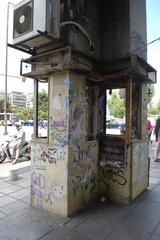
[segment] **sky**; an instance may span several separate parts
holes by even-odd
[[[8,92],[18,90],[27,93],[33,91],[33,79],[27,79],[25,83],[21,81],[21,79],[15,77],[20,75],[20,59],[29,57],[29,55],[11,48],[8,48],[8,75],[14,76],[14,77],[7,77],[7,82],[8,82],[7,86]],[[155,39],[160,38],[160,0],[146,0],[147,8],[147,42],[149,43]],[[6,37],[7,15],[7,10],[8,0],[0,0],[0,27],[1,31],[0,40],[0,51],[1,55],[0,60],[0,90],[4,90],[5,86],[4,78],[5,70],[5,56],[6,46],[5,48],[6,41]],[[160,98],[160,60],[159,62],[160,54],[160,41],[157,41],[152,44],[148,45],[148,56],[147,60],[149,64],[157,70],[157,83],[155,86],[155,95],[152,102],[156,103]],[[11,16],[12,9],[12,5],[10,5],[10,9],[9,14],[10,12],[9,23],[9,41],[11,44],[11,39],[12,27],[11,23],[12,15]],[[22,0],[9,0],[14,4],[16,4]]]
[[[29,57],[29,55],[17,50],[8,47],[8,71],[7,84],[7,88],[8,92],[15,91],[22,91],[20,92],[28,93],[33,92],[33,80],[31,79],[27,79],[25,83],[21,81],[20,74],[20,61],[22,58],[24,59]],[[7,10],[8,2],[10,2],[14,4],[21,2],[21,0],[9,0],[11,1],[5,0],[0,0],[0,27],[1,31],[0,40],[0,51],[1,55],[0,60],[0,90],[4,90],[5,88],[5,83],[4,78],[5,80],[4,73],[5,75],[6,48],[6,38],[7,18]],[[12,37],[12,23],[11,25],[12,18],[12,14],[13,6],[9,4],[9,18],[8,22],[9,28],[8,42],[11,43]],[[18,78],[15,77],[18,76]],[[14,77],[9,77],[12,76]]]
[[[148,43],[154,40],[155,39],[160,38],[160,0],[146,0],[147,4],[147,41]],[[156,104],[157,101],[160,100],[160,57],[160,39],[152,44],[148,45],[148,50],[147,48],[148,53],[148,57],[147,60],[150,65],[157,70],[157,84],[155,84],[155,95],[153,99],[153,103]]]

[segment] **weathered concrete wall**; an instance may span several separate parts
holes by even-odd
[[[46,140],[42,145],[41,142],[42,140],[37,139],[32,145],[32,205],[48,210],[49,212],[53,212],[64,215],[67,215],[68,211],[68,199],[67,201],[68,193],[68,151],[68,117],[69,113],[68,100],[69,80],[68,73],[59,73],[61,74],[52,75],[50,76],[49,95],[49,142]]]
[[[130,170],[131,162],[131,150],[129,147],[125,152],[125,142],[117,139],[117,141],[111,138],[107,140],[106,141],[109,141],[112,154],[105,147],[104,143],[100,144],[100,162],[106,160],[104,161],[108,164],[102,167],[100,163],[99,172],[99,188],[98,186],[99,194],[100,196],[114,200],[118,202],[127,203],[130,201],[130,186],[131,174]],[[118,149],[119,148],[120,144],[122,148],[124,148],[123,152]],[[106,142],[104,137],[103,142]],[[116,144],[112,144],[112,140],[114,143]]]
[[[132,146],[132,180],[131,184],[132,188],[132,199],[133,199],[141,193],[148,185],[148,177],[149,165],[148,167],[149,162],[148,159],[149,155],[148,144],[146,143],[142,143],[134,142]]]
[[[129,41],[130,37],[129,13],[129,4],[128,0],[120,1],[115,0],[111,1],[104,1],[104,5],[102,11],[102,20],[103,18],[101,25],[103,33],[102,36],[102,56],[103,60],[108,60],[120,58],[126,56],[130,51],[130,45]]]
[[[129,4],[130,20],[130,52],[134,52],[136,50],[135,54],[136,54],[145,59],[146,61],[147,59],[147,49],[148,48],[144,47],[147,43],[146,23],[146,0],[140,0],[142,1],[136,0],[129,0]]]
[[[141,46],[143,46],[146,44],[146,1],[144,0],[138,1],[140,0],[128,0],[120,1],[114,0],[109,2],[105,0],[103,4],[102,15],[102,20],[101,25],[103,33],[102,36],[102,58],[105,60],[117,59],[120,58],[125,57],[131,54],[136,54],[145,59],[146,61],[146,48]],[[138,49],[135,53],[134,51]]]
[[[62,163],[58,163],[62,166],[61,175],[59,170],[55,163],[50,163],[50,158],[48,155],[49,150],[48,145],[37,140],[33,143],[32,144],[32,160],[31,183],[31,201],[32,205],[38,208],[47,210],[50,212],[54,212],[52,211],[59,213],[63,215],[67,212],[67,186],[65,182],[67,178],[67,169],[61,165],[65,165]]]
[[[126,167],[122,168],[115,168],[107,166],[101,167],[99,169],[99,185],[98,189],[99,191],[99,195],[104,197],[107,198],[117,201],[117,202],[128,203],[135,198],[142,192],[145,190],[148,184],[148,163],[149,165],[148,158],[148,148],[147,143],[144,143],[135,141],[135,143],[132,143],[128,148],[126,154],[126,160],[127,162]],[[116,151],[116,147],[114,150]]]
[[[88,123],[88,107],[86,89],[86,81],[84,76],[67,72],[62,72],[50,76],[49,93],[49,141],[37,139],[32,142],[32,180],[31,195],[32,205],[56,213],[67,216],[82,208],[87,203],[96,197],[97,193],[97,187],[98,175],[97,171],[98,153],[98,141],[86,141],[86,135]]]
[[[139,107],[140,112],[141,116],[136,120],[140,122],[139,123],[141,127],[141,133],[138,140],[136,138],[132,140],[132,181],[131,185],[132,187],[132,199],[133,199],[141,193],[148,186],[149,170],[149,148],[147,142],[146,122],[147,118],[147,98],[146,94],[147,90],[147,85],[144,81],[141,84],[140,90],[141,89],[139,101],[141,104]],[[133,95],[133,103],[134,101],[134,93]],[[138,108],[137,110],[135,109],[138,113]]]
[[[149,165],[148,157],[149,157],[147,141],[146,132],[147,104],[146,99],[146,89],[147,85],[145,82],[135,81],[132,85],[132,96],[130,99],[131,102],[127,102],[126,108],[131,105],[131,114],[129,114],[133,118],[128,120],[132,122],[131,129],[128,130],[130,136],[124,136],[105,135],[100,137],[99,158],[100,165],[99,170],[99,182],[98,189],[99,195],[108,198],[112,199],[119,202],[128,203],[136,197],[143,191],[145,190],[148,184],[148,163]],[[102,108],[95,103],[95,109],[96,107],[95,114]],[[94,128],[98,130],[101,125],[101,121],[100,120],[96,126],[96,123]],[[97,99],[95,96],[95,102]],[[97,118],[97,115],[94,117]],[[132,137],[128,139],[128,137]]]
[[[86,141],[87,134],[88,120],[88,107],[86,81],[85,77],[83,75],[71,73],[70,75],[69,106],[70,111],[69,130],[69,153],[68,164],[69,177],[68,181],[69,191],[68,201],[69,207],[69,215],[81,208],[87,203],[95,198],[97,194],[97,185],[98,175],[97,171],[98,155],[98,141]]]

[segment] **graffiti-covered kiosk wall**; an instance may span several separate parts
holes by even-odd
[[[15,47],[32,54],[30,58],[21,61],[21,76],[33,78],[35,84],[34,91],[34,115],[35,123],[32,143],[31,198],[32,205],[53,212],[67,216],[72,214],[82,208],[97,197],[109,198],[122,203],[129,203],[147,187],[148,182],[149,168],[147,138],[145,129],[147,114],[147,84],[156,82],[149,76],[156,71],[146,62],[146,15],[145,0],[109,1],[83,1],[75,0],[55,1],[40,1],[52,5],[52,14],[47,31],[43,32],[36,29],[33,33],[39,35],[31,37],[28,31],[22,35],[16,31]],[[48,123],[46,128],[42,128],[42,119],[39,118],[41,109],[39,105],[40,101],[47,105]],[[47,89],[47,102],[45,97],[40,99],[40,89]],[[24,74],[22,70],[23,66],[27,66],[25,71],[30,70]],[[117,111],[119,117],[115,117]]]
[[[46,210],[64,215],[69,215],[76,211],[97,196],[98,182],[98,140],[87,140],[88,116],[88,100],[86,82],[86,77],[82,74],[77,74],[71,71],[62,71],[55,74],[50,74],[48,77],[49,92],[48,103],[48,132],[45,139],[41,134],[41,128],[37,126],[37,130],[35,133],[35,138],[32,142],[32,188],[31,192],[32,204],[37,207],[46,209]],[[38,81],[36,79],[36,86]]]
[[[88,203],[98,197],[102,197],[124,203],[129,203],[148,186],[149,167],[147,138],[145,129],[147,109],[147,82],[144,73],[148,74],[146,67],[149,68],[149,64],[144,66],[144,61],[135,56],[135,61],[141,70],[135,71],[131,64],[131,58],[121,60],[122,66],[126,60],[127,68],[117,69],[114,65],[114,70],[109,70],[102,74],[97,74],[86,71],[81,71],[70,69],[62,70],[53,72],[35,79],[35,114],[35,119],[37,123],[35,127],[34,138],[32,141],[32,156],[31,197],[32,205],[53,212],[67,216],[72,214],[82,208]],[[47,84],[48,94],[48,128],[44,137],[41,126],[39,126],[40,119],[38,119],[38,103],[39,85]],[[111,103],[112,96],[116,105],[116,96],[119,96],[120,104],[118,107],[122,112],[121,124],[115,129],[116,124],[115,119],[110,118],[111,112],[109,112],[108,107]]]

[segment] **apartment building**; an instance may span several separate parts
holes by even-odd
[[[26,107],[29,108],[33,108],[34,101],[33,100],[34,98],[33,93],[28,93],[26,96]]]

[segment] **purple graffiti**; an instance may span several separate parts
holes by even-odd
[[[65,120],[53,120],[53,117],[50,117],[50,130],[55,129],[59,132],[64,132],[67,128],[67,121]]]
[[[44,203],[52,205],[53,202],[52,197],[53,196],[52,192],[46,193],[41,191],[43,190],[39,189],[38,189],[32,186],[32,189],[31,194],[37,198],[37,201],[38,207],[42,207]]]
[[[35,172],[33,172],[32,176],[31,180],[32,178],[32,183],[37,186],[41,188],[42,189],[46,188],[45,187],[45,179],[44,175],[41,174],[41,173],[38,175],[37,176]]]

